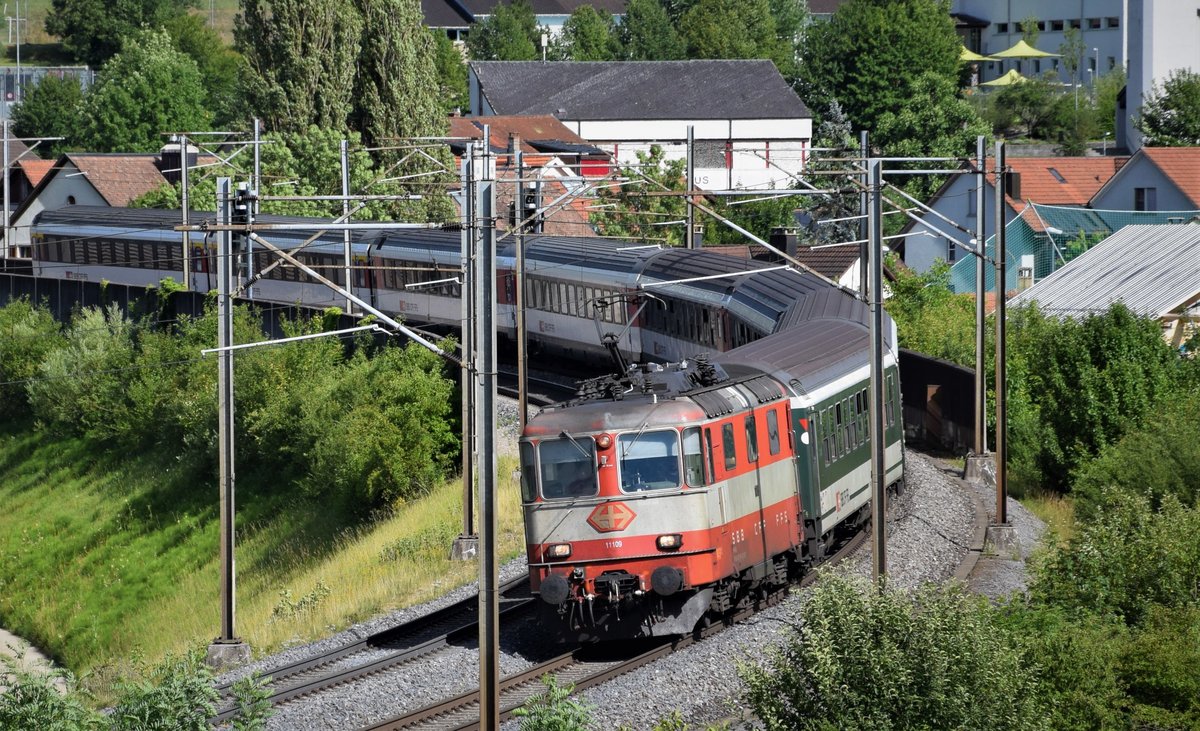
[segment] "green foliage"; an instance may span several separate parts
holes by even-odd
[[[675,60],[686,58],[686,47],[660,0],[629,0],[626,6],[626,12],[617,30],[622,48],[622,59],[634,61]]]
[[[211,673],[204,663],[202,655],[198,651],[179,656],[168,656],[162,663],[142,672],[141,676],[118,683],[119,695],[108,721],[111,731],[205,731],[209,729],[208,719],[216,713],[216,705],[219,695],[213,686]]]
[[[953,293],[949,287],[949,264],[939,262],[923,275],[902,266],[893,265],[888,268],[895,273],[895,280],[890,283],[891,297],[886,300],[885,307],[897,326],[900,346],[974,368],[975,301],[973,295]]]
[[[1188,607],[1170,608],[1151,606],[1126,645],[1117,664],[1123,684],[1132,700],[1130,726],[1137,728],[1200,728],[1200,609],[1194,603]]]
[[[953,157],[971,154],[975,150],[977,137],[990,133],[989,125],[980,118],[971,105],[959,97],[955,82],[949,77],[930,72],[921,75],[912,81],[911,94],[896,109],[883,112],[878,118],[872,142],[883,148],[888,155],[900,157]],[[938,176],[910,176],[904,187],[917,198],[925,199],[941,185],[945,178]],[[912,167],[921,167],[925,163],[916,163]]]
[[[157,28],[196,4],[194,0],[53,0],[51,8],[46,17],[46,32],[62,39],[64,48],[80,61],[94,68],[99,67],[120,50],[125,39],[144,27]]]
[[[1078,83],[1078,77],[1086,47],[1079,28],[1069,27],[1064,31],[1063,40],[1059,47],[1058,52],[1061,58],[1061,64],[1071,78],[1072,83]]]
[[[0,655],[0,686],[6,690],[0,693],[0,730],[38,729],[48,731],[100,731],[103,727],[101,717],[89,709],[83,696],[75,693],[63,693],[53,684],[57,680],[71,689],[75,679],[68,673],[53,675],[23,671],[12,659]]]
[[[620,176],[634,181],[615,190],[600,189],[597,204],[589,219],[603,235],[626,237],[649,243],[663,243],[670,246],[677,246],[683,243],[684,234],[678,226],[656,225],[686,217],[686,203],[682,197],[640,195],[645,192],[666,190],[683,191],[686,161],[682,160],[666,160],[661,146],[653,145],[648,153],[638,152],[638,165],[623,170]]]
[[[399,138],[423,138],[445,136],[448,125],[436,93],[438,84],[434,40],[423,27],[421,9],[417,0],[359,0],[362,7],[364,28],[362,48],[358,63],[353,117],[366,145],[377,148],[395,146]],[[439,175],[422,177],[408,182],[402,192],[422,195],[421,200],[396,202],[388,207],[391,216],[403,220],[448,220],[454,214],[454,207],[445,192],[454,181],[454,174],[445,171]],[[453,157],[447,147],[430,145],[424,152],[430,156],[414,155],[411,149],[380,151],[378,157],[388,176],[394,178],[413,176],[436,169],[428,157],[436,158],[443,170],[453,170]]]
[[[1102,511],[1104,489],[1110,487],[1126,493],[1148,497],[1152,506],[1159,506],[1168,494],[1186,505],[1194,505],[1200,498],[1200,423],[1195,416],[1200,413],[1200,395],[1194,392],[1177,395],[1148,417],[1141,427],[1128,433],[1118,441],[1103,448],[1098,456],[1081,468],[1072,486],[1078,514],[1086,517]]]
[[[1036,139],[1051,139],[1056,131],[1056,109],[1064,95],[1051,74],[1038,78],[1031,78],[1022,83],[1010,85],[994,93],[994,121],[997,133],[1023,134]],[[1072,103],[1068,95],[1067,104]]]
[[[770,11],[768,0],[697,0],[681,17],[679,27],[690,58],[772,58],[776,53],[777,38],[774,19]]]
[[[460,50],[446,34],[437,29],[430,29],[429,32],[434,40],[434,61],[437,77],[437,86],[436,98],[440,100],[443,113],[449,115],[456,111],[463,112],[469,108],[468,77],[467,68]]]
[[[551,55],[557,60],[580,61],[607,61],[616,59],[620,52],[620,45],[616,33],[613,17],[609,13],[597,10],[589,5],[582,5],[576,9],[564,23],[561,34],[552,42]]]
[[[1126,87],[1126,73],[1124,67],[1117,67],[1095,79],[1094,90],[1094,103],[1096,124],[1099,132],[1106,132],[1110,135],[1115,135],[1116,129],[1117,98],[1122,89]]]
[[[237,705],[238,715],[231,720],[233,731],[267,731],[267,720],[275,713],[270,701],[271,691],[269,684],[272,678],[253,673],[236,680],[232,687],[232,693]]]
[[[128,37],[122,51],[109,59],[99,71],[96,83],[84,99],[79,140],[81,145],[92,151],[158,151],[164,142],[162,132],[172,130],[207,130],[212,115],[206,106],[206,94],[196,62],[174,48],[165,31],[144,31]]]
[[[23,298],[12,301],[0,310],[0,385],[0,410],[7,415],[23,413],[28,409],[25,381],[37,375],[40,365],[49,353],[62,346],[63,340],[59,325],[47,309],[34,304]]]
[[[1164,495],[1156,512],[1146,496],[1114,489],[1104,489],[1094,513],[1082,524],[1066,546],[1053,548],[1036,568],[1031,596],[1039,603],[1088,614],[1117,617],[1132,625],[1141,623],[1152,606],[1173,607],[1195,606],[1200,599],[1200,510],[1186,507],[1173,495]]]
[[[322,129],[345,130],[353,103],[355,68],[359,53],[363,22],[353,0],[244,0],[234,28],[235,47],[244,56],[249,68],[243,76],[241,93],[246,109],[262,117],[271,131],[302,132],[314,124]]]
[[[288,588],[279,591],[279,600],[272,610],[271,621],[275,622],[289,620],[312,612],[331,592],[330,588],[318,579],[316,586],[298,599],[294,599],[292,590]]]
[[[1020,20],[1020,28],[1022,35],[1022,39],[1031,46],[1036,48],[1040,32],[1038,25],[1038,18],[1035,14],[1031,14]]]
[[[1200,74],[1189,69],[1177,69],[1170,72],[1161,86],[1156,83],[1150,92],[1142,101],[1141,111],[1135,123],[1143,138],[1145,146],[1192,146],[1200,144]]]
[[[767,729],[899,729],[922,728],[1020,729],[1046,728],[1044,710],[1036,677],[1026,671],[1020,646],[1001,628],[986,600],[971,596],[960,587],[929,587],[910,594],[831,574],[821,581],[801,611],[801,625],[786,646],[768,661],[768,667],[744,666],[741,671],[749,689],[749,703]]]
[[[12,109],[13,135],[20,137],[62,137],[62,140],[44,143],[39,149],[46,157],[56,158],[63,152],[73,148],[82,122],[83,94],[82,86],[77,79],[45,75],[34,85],[25,87],[22,101]]]
[[[825,109],[833,99],[837,99],[857,129],[875,129],[878,120],[886,112],[899,109],[913,96],[917,79],[926,71],[953,81],[959,74],[958,54],[961,44],[949,14],[949,3],[942,0],[911,0],[904,2],[880,2],[876,0],[850,0],[840,5],[829,22],[810,25],[802,43],[800,55],[804,60],[798,72],[801,96],[812,109]]]
[[[176,49],[194,60],[200,73],[206,93],[206,107],[213,112],[214,123],[221,126],[239,119],[235,109],[241,103],[237,96],[237,81],[243,70],[243,63],[241,55],[226,45],[217,31],[210,27],[201,15],[181,14],[169,19],[164,25]]]
[[[521,731],[584,731],[590,727],[592,708],[588,704],[570,697],[573,690],[573,685],[559,686],[554,676],[546,675],[542,679],[546,692],[531,699],[522,707],[515,710],[512,714],[521,719],[519,727]]]
[[[1010,437],[1010,452],[1014,458],[1036,465],[1043,489],[1066,490],[1073,472],[1098,453],[1103,445],[1116,440],[1131,426],[1136,425],[1182,383],[1189,370],[1179,355],[1162,340],[1160,326],[1152,319],[1136,316],[1119,302],[1102,314],[1062,320],[1044,315],[1032,306],[1010,310],[1009,371],[1010,389],[1030,396],[1024,406],[1033,409],[1042,428],[1031,434]]]
[[[526,61],[540,58],[540,40],[542,29],[537,23],[536,16],[528,0],[509,0],[509,2],[497,4],[492,13],[472,29],[467,41],[470,59],[484,61],[494,60],[515,61]]]

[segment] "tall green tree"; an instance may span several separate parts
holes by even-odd
[[[121,49],[124,38],[145,27],[159,27],[172,18],[185,13],[188,8],[195,5],[195,0],[53,0],[45,22],[46,32],[61,39],[66,50],[79,60],[94,68],[100,66]]]
[[[693,6],[684,13],[679,25],[686,43],[689,58],[771,58],[778,49],[775,24],[768,0],[697,0]]]
[[[191,57],[197,63],[207,94],[207,107],[213,111],[215,124],[221,125],[238,119],[237,81],[243,69],[243,60],[201,16],[183,13],[169,19],[164,24],[177,50]]]
[[[345,129],[353,104],[355,69],[359,54],[362,20],[353,0],[242,0],[242,12],[236,17],[234,31],[235,45],[249,65],[240,90],[248,110],[262,117],[269,129],[283,131],[304,130],[311,124],[340,130]]]
[[[884,112],[898,109],[912,96],[917,79],[927,71],[952,79],[957,78],[959,68],[958,55],[961,44],[949,14],[949,3],[945,0],[849,0],[840,6],[829,21],[812,25],[805,34],[801,54],[805,61],[799,68],[799,88],[803,97],[812,109],[825,109],[831,99],[837,99],[857,129],[873,129]]]
[[[67,77],[61,78],[51,75],[44,75],[33,87],[26,87],[22,101],[12,109],[13,133],[20,137],[62,137],[62,140],[47,143],[38,150],[48,157],[55,158],[62,152],[75,147],[81,125],[83,102],[83,91],[79,80]]]
[[[468,51],[471,59],[484,61],[497,60],[512,61],[535,60],[540,57],[540,38],[542,31],[529,0],[512,0],[507,3],[498,4],[491,15],[487,17],[473,29],[467,40]]]
[[[99,71],[96,82],[85,98],[79,138],[81,144],[92,151],[158,151],[164,142],[162,132],[173,130],[207,130],[212,115],[206,104],[206,95],[199,70],[191,58],[175,49],[166,31],[143,31],[127,38],[123,50],[108,61]]]
[[[1136,121],[1137,127],[1143,135],[1143,143],[1147,146],[1192,146],[1200,144],[1200,74],[1187,69],[1180,69],[1171,72],[1161,86],[1156,84],[1142,102],[1141,112]]]
[[[449,39],[446,34],[436,29],[430,29],[431,36],[434,40],[434,62],[438,83],[437,97],[440,101],[443,112],[448,115],[457,111],[467,110],[469,106],[468,77],[467,68],[462,54],[454,42]]]
[[[686,47],[660,0],[629,0],[626,6],[626,12],[617,31],[622,48],[621,56],[624,60],[641,61],[678,60],[686,57]]]
[[[365,143],[374,148],[395,147],[402,138],[434,137],[446,135],[448,124],[436,94],[438,87],[435,60],[435,42],[423,26],[421,9],[417,0],[359,0],[364,20],[364,41],[359,59],[354,117]],[[417,154],[411,149],[384,149],[376,154],[390,177],[410,177],[404,189],[423,197],[419,200],[396,205],[397,214],[424,219],[427,215],[447,220],[453,210],[445,193],[447,183],[453,182],[452,157],[445,145],[424,149],[425,155]],[[444,174],[417,178],[411,176],[437,170],[440,164]]]
[[[589,5],[583,5],[576,9],[564,23],[561,34],[553,41],[553,56],[559,60],[580,61],[606,61],[615,59],[620,52],[620,45],[616,36],[614,22],[611,14],[597,10]]]

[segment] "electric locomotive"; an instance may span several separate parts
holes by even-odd
[[[561,639],[575,641],[687,634],[701,621],[720,616],[821,560],[839,528],[860,524],[869,515],[870,461],[868,418],[869,338],[862,303],[833,289],[825,297],[834,307],[810,307],[774,334],[729,351],[674,364],[633,366],[622,375],[585,382],[576,400],[543,411],[530,420],[521,442],[522,491],[531,586]],[[892,344],[885,357],[885,449],[888,484],[900,483],[904,475],[898,373]]]

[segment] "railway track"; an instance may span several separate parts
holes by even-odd
[[[499,691],[499,708],[502,722],[512,718],[513,712],[544,691],[540,679],[547,675],[554,677],[560,687],[572,686],[575,693],[602,683],[656,661],[745,619],[785,599],[789,586],[769,593],[720,622],[699,629],[693,635],[657,642],[640,644],[636,653],[623,656],[615,655],[621,650],[604,645],[581,647],[553,658],[523,672],[501,679]],[[362,731],[391,731],[414,729],[425,731],[466,731],[480,728],[479,717],[480,692],[476,689],[430,705],[407,714],[397,716],[363,728]],[[870,530],[864,529],[843,541],[823,566],[832,566],[852,555],[866,542]],[[798,582],[800,587],[810,586],[819,577],[817,572],[809,571]]]
[[[318,656],[263,672],[263,677],[269,677],[269,703],[276,706],[299,697],[311,695],[391,669],[441,651],[457,640],[474,637],[477,633],[478,597],[473,596],[424,616],[333,649]],[[533,600],[528,593],[528,577],[521,577],[501,585],[501,617],[511,619],[520,613],[531,609]],[[221,695],[220,712],[209,720],[214,726],[230,720],[239,714],[232,698],[232,682],[215,687]]]

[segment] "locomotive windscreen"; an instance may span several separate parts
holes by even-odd
[[[542,498],[549,499],[592,496],[598,494],[598,488],[594,440],[588,437],[570,437],[566,438],[542,440],[538,446]]]

